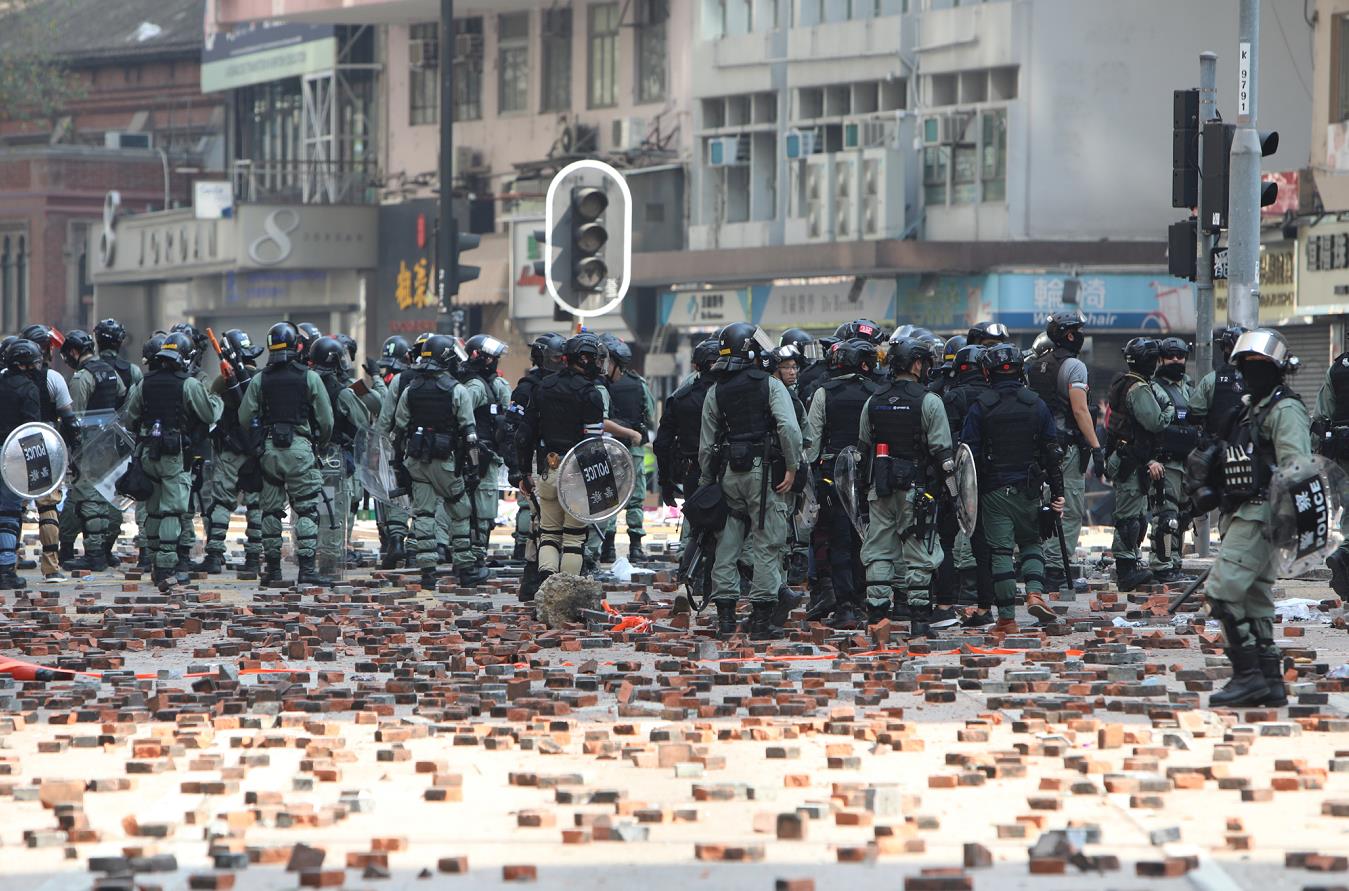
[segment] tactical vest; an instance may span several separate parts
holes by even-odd
[[[1265,498],[1274,472],[1277,468],[1277,456],[1274,443],[1266,440],[1261,429],[1264,421],[1280,401],[1287,398],[1300,399],[1297,395],[1279,385],[1262,409],[1257,410],[1255,406],[1244,406],[1224,451],[1223,486],[1223,512],[1230,512],[1245,501]]]
[[[645,399],[645,390],[642,379],[631,372],[625,371],[619,378],[608,385],[611,397],[611,416],[620,424],[645,435],[647,428],[647,409]]]
[[[497,428],[501,416],[494,383],[496,376],[492,374],[482,373],[477,377],[483,382],[487,397],[484,403],[474,408],[475,428],[480,441],[490,444],[496,442],[498,433]]]
[[[1349,425],[1349,353],[1344,353],[1333,361],[1329,374],[1329,381],[1335,402],[1335,412],[1331,420],[1334,425],[1338,426]]]
[[[547,451],[564,455],[585,436],[584,426],[603,421],[601,412],[592,403],[592,391],[598,384],[576,373],[565,370],[544,378],[535,391],[534,398],[538,400],[538,436]]]
[[[122,358],[114,351],[105,351],[99,355],[103,361],[110,365],[122,380],[128,392],[133,384],[132,367],[128,361]]]
[[[953,442],[958,442],[969,410],[982,393],[988,390],[988,384],[971,372],[964,381],[957,380],[943,395],[943,402],[952,434]]]
[[[268,365],[261,373],[263,412],[263,426],[270,428],[277,424],[289,424],[296,427],[306,424],[310,416],[309,392],[306,369],[293,362]]]
[[[725,439],[729,442],[762,442],[769,433],[776,430],[776,424],[772,416],[769,395],[768,373],[760,369],[752,369],[729,374],[717,383],[717,407],[723,419]]]
[[[329,374],[321,374],[320,378],[323,383],[331,404],[334,421],[332,437],[333,443],[344,448],[352,446],[357,432],[357,427],[339,407],[339,396],[345,388],[335,375]]]
[[[983,406],[982,423],[982,459],[995,474],[1030,474],[1038,465],[1041,445],[1037,418],[1039,398],[1033,390],[1023,386],[991,389],[980,395],[979,402]]]
[[[94,379],[95,386],[87,401],[85,411],[99,411],[117,409],[123,400],[118,398],[118,375],[110,364],[100,359],[90,359],[83,364],[82,369],[90,373]]]
[[[1026,368],[1029,385],[1046,404],[1050,409],[1057,423],[1062,427],[1066,424],[1069,407],[1065,394],[1060,392],[1059,383],[1060,372],[1063,364],[1067,359],[1075,358],[1075,353],[1062,347],[1056,347],[1037,358]]]
[[[712,381],[708,375],[699,375],[699,377],[675,393],[672,397],[671,409],[675,412],[674,416],[677,448],[680,454],[686,457],[696,457],[699,449],[703,406]]]
[[[1139,375],[1130,372],[1121,375],[1113,381],[1108,393],[1108,403],[1110,410],[1110,415],[1107,425],[1107,431],[1117,442],[1129,445],[1138,452],[1151,451],[1153,437],[1138,424],[1129,407],[1127,396],[1135,384],[1148,386],[1148,382]]]
[[[410,418],[407,428],[421,427],[430,432],[447,434],[457,430],[457,420],[454,412],[453,395],[459,384],[448,372],[423,373],[416,374],[413,380],[405,385],[404,392],[407,399]]]
[[[10,433],[21,424],[38,418],[21,418],[19,408],[26,401],[30,400],[40,404],[40,400],[36,385],[29,376],[21,374],[6,373],[0,376],[0,444],[7,438]]]
[[[875,385],[858,377],[850,377],[833,380],[820,387],[826,393],[824,443],[823,454],[835,455],[846,447],[857,445],[861,414],[867,401],[877,389]]]
[[[142,381],[142,400],[141,423],[144,430],[149,432],[157,420],[160,424],[162,433],[166,435],[177,433],[185,436],[184,421],[183,391],[188,375],[183,370],[156,369],[147,374]]]
[[[1175,411],[1175,424],[1188,424],[1189,418],[1189,406],[1188,401],[1180,384],[1171,382],[1161,378],[1154,378],[1155,383],[1161,387],[1170,399]]]
[[[1213,391],[1208,414],[1205,420],[1205,430],[1211,434],[1222,437],[1226,435],[1233,422],[1243,409],[1242,397],[1246,392],[1244,382],[1234,366],[1225,364],[1216,371]]]
[[[892,382],[875,393],[867,409],[873,443],[887,445],[891,457],[920,461],[925,460],[927,455],[922,418],[922,404],[926,392],[922,385],[915,381],[904,380]]]
[[[51,424],[58,423],[58,412],[48,382],[49,374],[53,373],[43,364],[35,370],[32,378],[38,389],[42,421]]]
[[[813,398],[815,391],[829,379],[828,362],[821,360],[813,363],[799,374],[797,388],[799,397],[805,405],[809,406]]]
[[[531,367],[518,382],[516,388],[512,393],[511,401],[523,408],[530,404],[535,390],[547,374],[537,367]]]

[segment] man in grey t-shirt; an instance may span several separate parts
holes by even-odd
[[[1097,438],[1088,403],[1088,369],[1077,356],[1083,345],[1085,318],[1078,310],[1054,312],[1046,323],[1046,332],[1054,347],[1036,358],[1026,366],[1030,385],[1050,407],[1056,422],[1064,455],[1062,468],[1064,481],[1065,505],[1062,518],[1064,535],[1068,553],[1064,554],[1056,537],[1043,544],[1047,589],[1061,588],[1067,583],[1066,567],[1076,551],[1085,512],[1085,478],[1088,454],[1092,458],[1095,473],[1100,474],[1104,466],[1104,456]]]

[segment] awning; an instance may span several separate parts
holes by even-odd
[[[463,264],[479,266],[481,271],[478,279],[461,285],[456,301],[461,306],[477,306],[507,303],[510,283],[510,238],[504,234],[483,235],[478,247],[462,255]]]

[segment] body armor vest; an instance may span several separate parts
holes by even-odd
[[[585,436],[584,426],[602,421],[601,413],[591,404],[589,391],[599,385],[576,373],[565,371],[546,377],[533,394],[539,401],[537,434],[547,450],[563,456]]]
[[[355,425],[339,407],[339,398],[341,393],[345,388],[335,375],[321,373],[320,377],[323,383],[331,404],[334,421],[333,425],[332,442],[338,446],[346,448],[353,445],[357,429]]]
[[[4,442],[12,431],[22,423],[39,419],[22,417],[20,409],[26,403],[41,405],[37,386],[29,376],[12,372],[0,375],[0,443]]]
[[[727,374],[717,384],[717,407],[723,420],[725,438],[729,442],[762,442],[764,437],[777,429],[770,408],[768,376],[764,370],[755,369]]]
[[[58,413],[48,382],[49,369],[44,365],[35,370],[32,378],[38,389],[41,412],[41,420],[46,423],[55,424],[58,420]]]
[[[1188,401],[1180,385],[1160,378],[1154,380],[1168,396],[1175,410],[1176,423],[1181,425],[1188,424],[1189,412]]]
[[[874,384],[857,377],[832,380],[820,388],[826,393],[824,443],[822,453],[834,455],[846,447],[857,445],[861,414],[867,401],[877,389]]]
[[[1280,385],[1274,392],[1266,405],[1257,412],[1255,406],[1244,406],[1224,450],[1223,481],[1223,510],[1228,513],[1244,502],[1266,497],[1273,474],[1277,467],[1277,459],[1274,443],[1265,440],[1261,427],[1279,401],[1297,396]]]
[[[1028,384],[1047,405],[1059,426],[1065,426],[1069,408],[1066,396],[1059,391],[1059,378],[1062,365],[1067,359],[1076,357],[1073,352],[1060,347],[1056,347],[1033,361],[1027,368]]]
[[[1134,373],[1126,373],[1117,378],[1111,385],[1108,396],[1110,415],[1107,425],[1107,431],[1117,442],[1129,445],[1140,453],[1151,450],[1151,441],[1153,437],[1141,428],[1130,410],[1127,397],[1134,385],[1148,386],[1145,379]]]
[[[529,405],[536,389],[547,374],[537,367],[532,367],[526,373],[518,382],[516,388],[512,394],[512,401],[523,408]]]
[[[1216,371],[1214,387],[1208,414],[1205,420],[1205,430],[1214,436],[1225,436],[1236,418],[1243,409],[1241,398],[1246,391],[1243,382],[1234,366],[1225,364]]]
[[[676,446],[679,453],[684,456],[696,458],[700,444],[702,412],[707,392],[713,382],[709,375],[703,374],[687,386],[674,394],[672,408],[675,413]]]
[[[110,365],[120,378],[127,389],[129,391],[133,383],[131,363],[117,355],[115,351],[108,351],[100,354],[100,358],[109,365]]]
[[[648,426],[644,387],[641,378],[626,370],[619,378],[608,385],[611,398],[611,414],[615,421],[624,426],[637,431],[645,435]]]
[[[307,422],[310,410],[306,369],[293,362],[281,364],[268,365],[262,373],[263,425],[269,427],[278,424],[289,424],[297,427]]]
[[[158,368],[144,377],[142,384],[142,426],[147,432],[151,429],[155,421],[159,421],[164,434],[179,433],[185,435],[184,424],[183,390],[188,376],[186,372]]]
[[[829,379],[828,363],[822,359],[815,362],[800,372],[797,384],[798,396],[808,408],[816,390]]]
[[[501,417],[494,381],[496,376],[488,373],[481,373],[478,378],[483,381],[487,396],[487,401],[474,408],[475,428],[480,440],[488,444],[496,442],[498,433],[497,428],[498,422]]]
[[[122,400],[118,398],[118,376],[111,364],[99,359],[90,359],[81,367],[94,377],[95,386],[87,401],[85,411],[99,411],[116,409]]]
[[[1037,417],[1039,398],[1031,389],[1024,387],[1007,387],[991,389],[980,395],[979,401],[983,408],[982,425],[982,459],[996,474],[1030,474],[1033,467],[1037,467],[1041,447]]]
[[[1335,412],[1331,420],[1334,425],[1339,426],[1349,425],[1349,353],[1345,353],[1335,359],[1332,364],[1329,375],[1329,381],[1335,401]]]
[[[926,392],[922,385],[914,381],[893,381],[872,396],[867,412],[874,444],[886,444],[891,458],[904,458],[917,462],[926,458],[922,414],[922,403]]]
[[[405,386],[410,417],[408,425],[409,429],[421,427],[430,432],[446,434],[454,431],[457,427],[453,403],[453,393],[459,385],[449,373],[445,372],[419,373]]]
[[[988,390],[987,383],[980,377],[971,373],[965,381],[956,381],[943,395],[943,401],[952,434],[953,442],[959,442],[966,418],[970,409],[982,393]]]

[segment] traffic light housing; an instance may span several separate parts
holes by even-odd
[[[591,186],[575,186],[570,193],[572,284],[577,293],[594,293],[600,291],[609,271],[603,257],[604,248],[609,239],[608,232],[604,225],[603,218],[609,203],[608,197],[603,189]]]
[[[480,267],[461,263],[460,258],[463,253],[478,247],[481,239],[479,235],[459,232],[457,222],[452,229],[453,243],[453,265],[449,283],[449,294],[457,295],[461,284],[478,279],[480,274]]]
[[[1194,281],[1197,277],[1197,255],[1198,240],[1197,221],[1193,218],[1172,223],[1168,231],[1168,271],[1170,275]]]
[[[1193,208],[1197,206],[1199,195],[1199,89],[1194,88],[1173,91],[1173,157],[1172,208]]]
[[[1233,124],[1218,122],[1208,122],[1203,127],[1202,180],[1204,215],[1202,225],[1205,231],[1215,233],[1227,228],[1230,186],[1230,162],[1231,146],[1237,127]],[[1277,152],[1279,141],[1278,131],[1258,131],[1262,158]],[[1276,183],[1261,183],[1260,207],[1269,206],[1277,200],[1278,188]]]

